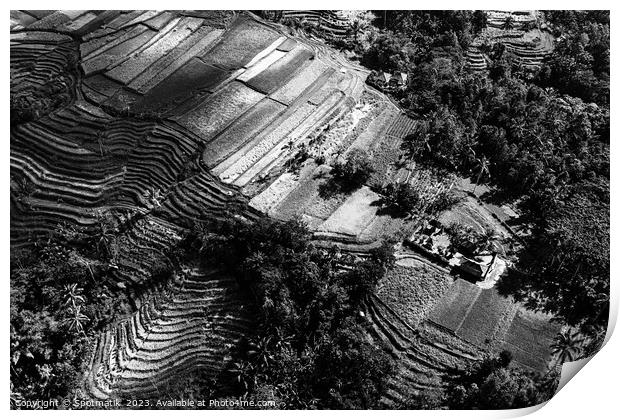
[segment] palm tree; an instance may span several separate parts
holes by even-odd
[[[264,368],[268,368],[270,364],[273,360],[273,356],[270,349],[272,342],[271,337],[263,337],[257,341],[250,343],[250,348],[247,352],[249,356],[254,358],[259,366]]]
[[[505,19],[503,26],[504,31],[505,30],[509,30],[514,29],[514,18],[510,13]]]
[[[24,399],[23,395],[20,392],[14,391],[14,387],[13,382],[11,379],[10,386],[10,405],[11,409],[15,409],[20,406]],[[15,371],[13,364],[11,364],[11,370],[12,368],[14,373]]]
[[[354,41],[357,45],[359,34],[364,31],[368,27],[369,23],[367,19],[364,18],[364,16],[358,16],[353,19],[353,20],[349,28],[350,33],[353,35]]]
[[[295,141],[291,139],[282,147],[282,150],[291,151],[294,149],[295,145]]]
[[[96,232],[90,237],[95,241],[97,252],[100,258],[106,259],[116,254],[115,229],[112,220],[101,212],[97,212],[96,217],[97,219]]]
[[[255,369],[252,363],[245,361],[235,362],[229,372],[233,374],[237,383],[241,385],[246,391],[250,389],[251,385],[256,385],[256,378],[254,374]]]
[[[555,341],[551,346],[552,354],[557,358],[556,360],[558,364],[573,361],[581,354],[581,345],[583,341],[578,332],[570,330],[559,333],[556,337]]]
[[[413,158],[419,157],[422,153],[422,149],[426,149],[430,153],[433,151],[429,142],[430,137],[428,133],[431,131],[428,122],[424,121],[416,124],[414,131],[403,138],[403,149],[405,149],[408,157]]]
[[[479,184],[479,182],[483,174],[490,176],[489,168],[490,162],[483,154],[482,158],[477,158],[474,150],[470,148],[471,151],[476,162],[476,164],[479,169],[475,184],[471,194],[475,195],[475,191]]]
[[[493,229],[489,227],[479,236],[478,244],[479,250],[483,251],[487,251],[495,248],[496,247],[495,243],[502,237]]]
[[[92,281],[95,282],[95,278],[94,274],[93,267],[95,264],[92,260],[88,260],[76,253],[75,258],[76,262],[86,267],[89,272]],[[115,259],[116,255],[114,255]]]
[[[32,196],[36,188],[36,186],[29,179],[25,178],[20,178],[10,184],[18,201],[25,201]]]
[[[86,301],[82,294],[83,293],[83,289],[79,287],[77,283],[73,283],[69,285],[65,285],[63,293],[64,297],[63,305],[66,307],[75,307],[80,306]]]
[[[527,21],[523,22],[522,27],[521,29],[526,32],[530,31],[537,28],[537,24],[536,20],[529,20],[531,21]]]
[[[151,188],[145,193],[147,201],[147,206],[150,210],[161,207],[162,203],[165,198],[165,196],[160,189],[156,188]]]
[[[341,146],[338,146],[334,153],[335,157],[336,162],[337,161],[341,158],[343,154],[346,150],[344,147],[345,146],[339,145]]]
[[[103,159],[104,153],[103,140],[105,137],[105,135],[103,131],[99,130],[98,132],[97,130],[96,140],[99,146],[100,154],[100,155]]]

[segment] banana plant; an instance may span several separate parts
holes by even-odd
[[[69,316],[62,322],[68,326],[69,330],[72,331],[83,334],[85,334],[84,327],[90,320],[88,317],[81,312],[82,311],[81,307],[68,307]]]
[[[564,364],[562,363],[573,361],[577,359],[581,353],[581,345],[583,341],[578,332],[570,330],[558,333],[554,342],[551,346],[552,353],[556,358],[558,364]]]
[[[85,334],[84,327],[90,320],[83,312],[83,306],[85,303],[85,299],[83,295],[83,289],[79,287],[76,283],[64,286],[64,294],[63,306],[67,313],[65,318],[62,322],[67,326],[70,331]]]

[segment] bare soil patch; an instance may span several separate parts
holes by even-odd
[[[363,186],[348,197],[346,201],[318,228],[322,231],[353,236],[357,236],[365,229],[375,216],[379,207],[376,204],[379,199],[378,195],[367,187]]]

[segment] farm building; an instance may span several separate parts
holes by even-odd
[[[493,286],[500,276],[504,273],[506,266],[506,262],[500,257],[496,253],[491,255],[481,255],[468,258],[457,252],[452,257],[448,263],[453,267],[457,267],[459,271],[471,277],[481,287],[488,288]]]

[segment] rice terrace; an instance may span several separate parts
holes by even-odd
[[[554,396],[563,363],[595,354],[605,337],[609,300],[609,11],[93,11],[13,10],[10,14],[10,79],[11,408],[122,408],[413,409],[502,409],[535,406]],[[32,401],[51,401],[44,407]]]

